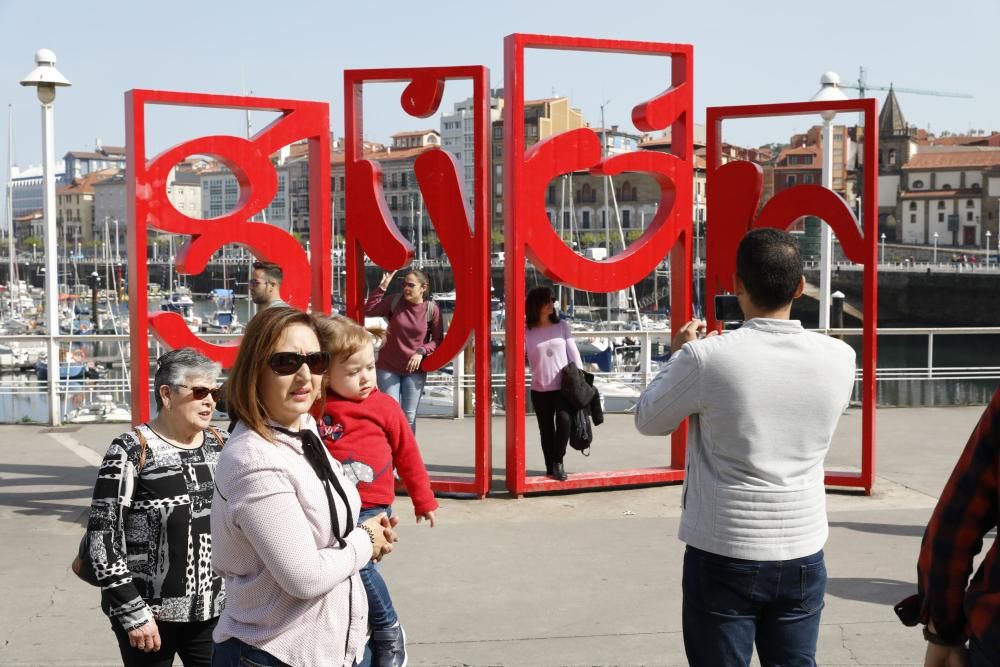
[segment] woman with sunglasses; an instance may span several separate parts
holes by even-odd
[[[367,630],[367,600],[358,572],[370,561],[391,551],[395,524],[383,514],[358,524],[360,502],[357,490],[344,475],[342,465],[328,455],[308,410],[322,394],[323,378],[330,361],[329,353],[321,350],[314,318],[297,309],[277,307],[260,312],[248,325],[226,386],[229,413],[237,422],[218,467],[212,518],[212,565],[225,579],[229,598],[215,632],[213,665],[231,667],[247,664],[267,666],[351,665],[363,654]]]
[[[153,380],[157,417],[114,439],[103,460],[95,487],[88,526],[87,549],[102,591],[102,608],[110,617],[124,665],[171,665],[176,653],[186,666],[211,664],[212,633],[224,604],[223,580],[212,571],[210,514],[213,500],[215,470],[225,436],[210,425],[218,393],[219,365],[193,349],[185,348],[162,354]]]
[[[561,321],[555,310],[556,300],[548,287],[536,287],[528,292],[526,299],[526,319],[525,348],[532,376],[530,395],[538,424],[547,475],[562,481],[567,479],[563,461],[570,435],[572,408],[560,392],[563,370],[570,362],[582,369],[582,360],[567,323]]]
[[[443,338],[443,324],[440,311],[431,301],[425,300],[429,287],[429,277],[422,271],[411,269],[404,275],[402,294],[384,298],[395,272],[385,272],[379,285],[369,296],[365,308],[366,315],[387,318],[389,323],[386,339],[378,353],[376,378],[379,390],[399,402],[406,415],[411,431],[415,433],[416,417],[427,373],[421,368],[424,359],[435,350]]]

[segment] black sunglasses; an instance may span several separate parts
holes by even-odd
[[[312,352],[305,354],[301,354],[294,352],[278,352],[271,355],[267,362],[271,369],[278,375],[291,375],[297,372],[303,364],[307,365],[312,374],[322,374],[327,370],[330,360],[329,352]]]
[[[405,282],[403,283],[405,287],[413,289],[418,287],[421,286],[417,283],[411,282]]]
[[[213,401],[218,402],[221,395],[221,388],[210,388],[202,386],[193,387],[191,386],[180,384],[175,385],[175,387],[190,389],[192,397],[196,400],[202,400],[210,394],[212,397]]]

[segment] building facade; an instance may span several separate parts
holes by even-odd
[[[473,98],[468,99],[454,104],[453,111],[447,114],[442,114],[440,125],[441,146],[455,156],[459,163],[465,197],[470,209],[474,206],[474,119]],[[489,126],[502,119],[503,99],[503,89],[495,89],[490,92],[489,109]]]

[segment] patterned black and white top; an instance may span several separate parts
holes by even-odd
[[[216,466],[223,444],[207,429],[202,447],[185,449],[169,444],[145,424],[138,426],[148,445],[144,467],[136,476],[142,447],[134,432],[126,432],[113,440],[101,464],[92,501],[88,530],[91,559],[102,590],[102,609],[126,630],[137,628],[153,618],[159,621],[184,622],[209,620],[220,615],[224,604],[223,580],[212,571],[210,518]]]

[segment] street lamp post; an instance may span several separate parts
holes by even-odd
[[[819,329],[830,329],[832,234],[829,224],[823,223],[820,229],[820,284]],[[833,154],[832,123],[836,115],[836,111],[822,111],[821,115],[823,122],[823,141],[822,186],[828,189],[833,190]],[[834,102],[848,99],[840,86],[840,78],[835,72],[826,72],[820,77],[821,87],[814,97],[812,101]]]
[[[881,241],[881,256],[880,265],[885,265],[885,248],[886,234],[882,233],[880,237]]]
[[[36,68],[19,82],[24,86],[34,86],[41,105],[42,120],[43,168],[44,195],[43,200],[43,212],[45,221],[44,248],[46,267],[46,314],[48,333],[48,394],[50,423],[58,426],[61,422],[57,391],[59,372],[58,348],[55,336],[59,334],[57,288],[58,279],[56,241],[55,206],[55,173],[53,128],[54,122],[53,105],[57,87],[72,85],[55,67],[56,57],[50,49],[39,49],[35,55]]]
[[[932,259],[932,263],[936,265],[937,263],[937,247],[939,235],[938,232],[933,232],[933,244]]]

